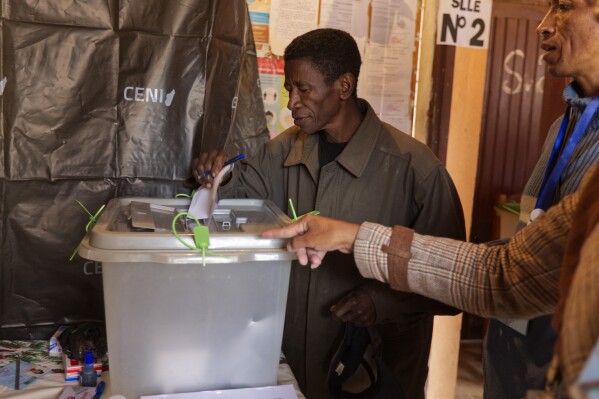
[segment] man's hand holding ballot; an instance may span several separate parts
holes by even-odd
[[[204,152],[197,158],[193,160],[192,173],[195,180],[198,184],[210,189],[215,177],[228,162],[229,164],[227,153],[222,150],[218,151],[214,149],[209,152]],[[237,157],[235,158],[242,159]]]

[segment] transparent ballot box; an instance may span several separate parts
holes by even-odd
[[[242,199],[220,201],[209,219],[199,220],[200,225],[208,227],[210,245],[205,253],[185,246],[194,244],[193,232],[196,222],[185,217],[179,217],[173,227],[173,217],[189,208],[189,199],[119,198],[111,200],[93,228],[80,245],[79,255],[87,259],[102,262],[102,267],[110,372],[111,392],[132,399],[143,395],[276,385],[291,262],[295,256],[285,250],[286,240],[262,239],[259,234],[267,229],[284,225],[290,219],[269,201]],[[174,227],[179,239],[172,233]]]

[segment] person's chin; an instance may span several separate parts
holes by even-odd
[[[567,77],[571,76],[571,75],[569,71],[565,66],[560,63],[557,63],[553,64],[549,64],[547,65],[547,69],[553,76],[558,77]]]
[[[313,129],[307,118],[302,118],[300,119],[294,119],[294,124],[306,133],[310,134],[316,131]]]
[[[543,59],[547,66],[547,70],[553,75],[557,77],[565,77],[569,76],[566,66],[562,63],[562,59],[558,54],[554,53],[545,55]]]
[[[543,61],[549,66],[555,65],[559,63],[561,57],[560,54],[557,49],[554,48],[550,50],[545,52],[542,57]]]

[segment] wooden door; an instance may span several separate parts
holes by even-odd
[[[495,0],[493,7],[487,76],[478,168],[470,240],[474,242],[484,242],[496,238],[493,233],[494,221],[494,207],[500,194],[518,197],[529,177],[540,154],[549,126],[566,109],[561,96],[566,80],[553,77],[548,73],[541,58],[543,54],[536,30],[546,11],[545,3],[529,1],[527,5],[521,1]]]

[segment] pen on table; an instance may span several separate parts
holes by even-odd
[[[15,373],[15,384],[14,388],[15,390],[19,390],[20,388],[20,356],[16,358]]]
[[[235,162],[240,160],[244,158],[244,154],[242,153],[235,157],[228,160],[223,164],[223,168],[224,167]],[[206,170],[208,171],[205,171],[199,175],[200,178],[205,177],[209,175],[211,175],[211,170]]]
[[[94,399],[100,399],[102,395],[105,388],[105,382],[103,381],[101,381],[96,388],[93,398]]]

